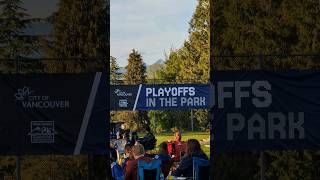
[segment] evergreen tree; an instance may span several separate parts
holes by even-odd
[[[160,76],[168,82],[180,82],[184,83],[188,82],[197,83],[195,82],[207,83],[209,79],[210,45],[209,41],[210,37],[210,28],[209,24],[210,16],[209,12],[210,8],[209,0],[198,0],[198,4],[190,22],[189,33],[188,39],[183,44],[182,48],[175,50],[171,50],[170,55],[166,58],[165,67],[160,71]],[[209,126],[208,111],[204,110],[195,110],[195,117],[196,121],[195,123],[200,129],[204,129]],[[189,123],[189,121],[184,121],[186,120],[181,118],[185,116],[178,116],[180,122]],[[167,117],[172,120],[178,120],[171,115],[169,111]],[[187,118],[189,115],[190,111],[185,111]],[[184,125],[179,126],[182,127],[186,127],[185,123]]]
[[[59,8],[57,12],[53,17],[53,35],[52,39],[49,43],[46,56],[52,58],[58,58],[63,62],[57,66],[57,62],[46,63],[48,72],[60,72],[64,73],[69,72],[91,72],[102,71],[102,69],[109,66],[107,62],[109,61],[109,29],[108,24],[109,19],[108,15],[109,9],[109,5],[107,0],[59,0]],[[105,171],[109,171],[109,168],[106,168],[105,157],[93,156],[89,156],[88,160],[89,178],[87,179],[105,179],[106,175]],[[81,60],[71,61],[67,58],[81,58]]]
[[[134,49],[133,49],[131,53],[130,52],[128,60],[128,64],[126,67],[127,72],[125,75],[125,79],[127,84],[134,84],[145,83],[146,79],[146,66],[143,61],[140,53]]]
[[[120,80],[122,76],[121,72],[120,74],[119,71],[120,67],[118,65],[115,57],[110,56],[110,83],[115,83],[115,82]]]
[[[126,67],[127,72],[125,75],[125,80],[127,84],[138,84],[145,83],[146,81],[146,66],[144,62],[140,53],[134,49],[133,49],[131,53],[130,52],[128,60],[128,64]],[[137,120],[141,122],[139,123],[143,126],[149,126],[150,128],[150,121],[148,117],[147,111],[139,111],[136,113],[134,113],[135,115],[133,119],[130,120],[133,121],[137,122]]]
[[[21,0],[0,0],[0,10],[1,8],[0,15],[0,58],[12,59],[21,56],[27,56],[38,51],[40,46],[38,45],[39,39],[37,36],[26,35],[25,30],[40,19],[30,18],[25,9],[21,7]]]
[[[66,63],[62,66],[62,71],[86,71],[97,68],[102,68],[108,57],[108,27],[107,4],[106,0],[85,0],[81,1],[67,0],[61,0],[59,4],[59,9],[54,18],[54,22],[53,39],[49,47],[47,56],[55,58],[88,58],[81,63],[71,65]]]

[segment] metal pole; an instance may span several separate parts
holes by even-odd
[[[191,108],[191,129],[192,133],[194,130],[193,121],[194,115],[193,114],[193,110]]]

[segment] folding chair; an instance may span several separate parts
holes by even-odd
[[[209,180],[210,178],[210,164],[209,160],[201,159],[203,158],[193,157],[193,179],[196,180]]]
[[[154,160],[148,163],[148,162],[143,161],[139,160],[138,163],[138,180],[159,180],[160,178],[161,165],[161,161],[159,160]]]

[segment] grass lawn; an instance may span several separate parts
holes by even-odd
[[[187,141],[189,139],[196,139],[200,141],[204,139],[206,139],[210,137],[210,133],[208,132],[182,132],[182,139],[183,141]],[[173,133],[161,133],[159,134],[155,134],[155,136],[157,140],[157,147],[160,143],[165,142],[169,140],[171,140],[175,137],[173,137]],[[202,145],[201,146],[202,150],[210,157],[210,147],[209,147]]]

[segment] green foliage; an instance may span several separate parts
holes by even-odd
[[[122,76],[121,72],[120,74],[119,71],[120,67],[118,65],[115,57],[110,56],[110,82],[111,84],[119,80],[121,80]]]
[[[180,129],[184,129],[185,130],[190,129],[190,111],[178,110],[172,110],[160,111],[156,110],[158,111],[149,111],[148,115],[151,121],[152,122],[156,121],[156,128],[161,128],[161,130],[165,130],[167,131],[174,127],[176,127]]]
[[[134,49],[133,49],[128,58],[128,64],[126,67],[127,73],[124,75],[125,79],[125,83],[128,84],[136,84],[145,83],[146,81],[146,66],[144,62],[140,53]],[[126,122],[128,122],[132,124],[133,122],[139,127],[143,128],[146,126],[150,126],[150,121],[146,111],[138,111],[136,112],[129,112],[127,113],[127,117],[125,118]]]
[[[77,1],[69,0],[61,0],[59,3],[59,11],[52,17],[54,26],[53,33],[53,40],[50,41],[46,50],[47,54],[47,57],[60,58],[88,58],[83,61],[69,63],[65,62],[61,63],[63,65],[49,64],[50,68],[49,70],[56,72],[74,72],[93,71],[98,68],[100,69],[104,67],[108,57],[108,50],[109,46],[108,42],[109,38],[108,31],[108,18],[106,6],[106,0]],[[63,59],[61,60],[65,61],[67,60]]]
[[[142,57],[140,53],[134,49],[133,49],[128,58],[128,64],[126,67],[127,72],[125,75],[125,80],[127,84],[135,84],[144,83],[146,79],[146,67],[143,61]]]
[[[315,151],[306,150],[302,151],[267,151],[269,158],[270,165],[267,171],[267,178],[286,180],[293,179],[293,180],[304,179],[312,179],[319,176],[319,161],[318,163],[319,157],[319,152]]]
[[[166,57],[165,66],[160,70],[159,75],[160,79],[163,79],[165,83],[207,83],[209,79],[209,64],[210,50],[209,37],[210,33],[209,20],[209,12],[210,8],[209,4],[209,0],[198,0],[198,4],[190,22],[189,33],[188,38],[180,49],[171,49],[168,56]],[[169,129],[174,126],[181,128],[190,129],[190,111],[163,111],[160,123],[164,129]],[[194,116],[195,120],[195,129],[206,129],[209,125],[209,121],[207,111],[201,110],[195,110]]]
[[[162,69],[161,76],[165,79],[170,82],[198,82],[207,83],[209,78],[209,61],[210,53],[209,36],[210,32],[209,23],[209,0],[198,0],[198,4],[192,18],[190,22],[189,33],[189,37],[184,43],[182,48],[175,50],[172,49],[169,55],[166,60],[165,64],[165,68]]]
[[[0,0],[0,60],[1,58],[0,67],[0,72],[5,73],[11,73],[17,71],[15,63],[11,60],[23,56],[27,56],[39,52],[40,46],[40,37],[25,34],[26,29],[34,23],[39,21],[40,19],[30,18],[25,9],[21,7],[22,2],[19,0]],[[25,68],[30,72],[35,65],[29,65],[30,67]]]
[[[318,33],[320,29],[319,8],[319,1],[313,0],[308,1],[292,0],[280,0],[282,1],[270,0],[266,1],[260,0],[227,1],[219,0],[212,0],[212,4],[213,8],[212,27],[214,39],[212,46],[214,54],[221,55],[239,54],[278,53],[282,54],[289,53],[312,53],[319,52],[320,48],[318,45],[320,41],[320,37]]]
[[[0,58],[10,58],[12,59],[18,56],[26,56],[38,51],[39,46],[38,45],[39,38],[37,36],[33,36],[24,34],[26,29],[33,23],[39,21],[38,19],[30,18],[25,9],[21,7],[21,0],[0,0],[0,10],[1,8],[0,15]]]

